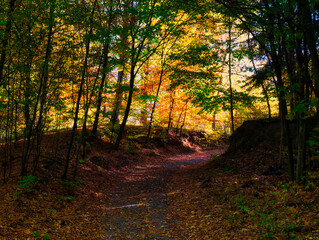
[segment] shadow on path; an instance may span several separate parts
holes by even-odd
[[[117,186],[113,191],[110,203],[106,208],[106,239],[162,239],[166,240],[175,239],[170,237],[170,225],[179,220],[166,218],[168,209],[166,197],[168,193],[166,187],[170,184],[170,180],[175,174],[179,174],[183,171],[178,171],[183,167],[203,163],[213,154],[219,154],[221,150],[217,150],[200,153],[177,155],[168,159],[156,161],[155,158],[152,163],[142,165],[138,165],[128,171],[125,177],[125,181],[119,182]]]

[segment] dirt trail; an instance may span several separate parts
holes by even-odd
[[[150,163],[138,165],[128,171],[123,181],[119,182],[113,191],[110,203],[106,208],[106,239],[164,239],[166,240],[175,239],[170,237],[170,225],[179,221],[176,219],[168,219],[167,214],[168,209],[166,196],[171,193],[167,191],[178,191],[178,189],[173,189],[170,185],[171,180],[174,176],[179,175],[187,174],[183,169],[188,166],[197,166],[204,162],[212,155],[218,155],[224,150],[215,148],[214,150],[178,155],[164,159],[154,161]]]

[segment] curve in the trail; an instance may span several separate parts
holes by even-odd
[[[169,236],[169,226],[177,220],[167,218],[167,211],[166,190],[172,176],[177,173],[180,168],[185,166],[198,164],[206,161],[209,155],[191,154],[185,155],[185,154],[170,158],[160,164],[155,161],[151,164],[137,166],[126,174],[126,181],[119,182],[112,194],[111,200],[109,205],[106,209],[106,239],[130,239],[134,240],[141,239],[162,239],[167,240],[174,239]]]

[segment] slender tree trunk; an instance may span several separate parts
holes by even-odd
[[[215,130],[216,128],[216,113],[214,110],[213,115],[212,129]]]
[[[12,23],[12,17],[15,5],[16,0],[10,0],[9,5],[9,7],[7,15],[7,20],[5,28],[4,35],[2,42],[2,47],[0,61],[0,84],[2,84],[3,80],[3,73],[5,64],[7,49],[8,46],[11,33]]]
[[[106,77],[109,70],[108,69],[108,59],[110,43],[110,40],[108,39],[107,41],[104,45],[103,52],[103,56],[102,73],[102,77],[99,89],[98,96],[97,108],[96,111],[94,123],[93,122],[92,135],[94,137],[96,137],[99,120],[100,111],[102,102],[102,96],[103,90],[105,86]],[[110,10],[108,24],[108,30],[110,30],[113,19],[113,0],[111,0],[110,3]],[[110,35],[107,37],[110,38]]]
[[[170,127],[171,129],[173,117],[172,116],[174,107],[174,103],[175,99],[174,98],[175,92],[174,90],[171,94],[171,100],[170,109],[168,123],[167,129],[167,133],[169,133]]]
[[[270,47],[270,54],[272,61],[273,66],[277,80],[277,86],[279,94],[278,93],[279,105],[279,111],[281,122],[282,132],[284,128],[284,131],[287,144],[288,154],[289,180],[294,180],[295,175],[294,162],[292,143],[290,128],[289,121],[286,117],[288,113],[286,99],[285,87],[283,82],[282,75],[282,49],[277,46],[275,37],[272,32],[273,26],[276,25],[273,15],[271,14],[271,10],[269,2],[265,0],[265,3],[267,11],[270,25],[270,29],[268,29],[268,35]],[[277,44],[279,41],[277,38]]]
[[[13,137],[13,133],[14,135],[14,146],[16,146],[16,142],[18,141],[18,135],[17,131],[18,119],[18,104],[16,100],[14,100],[15,104],[14,111],[15,111],[14,118],[12,115],[12,119],[14,119],[14,123],[11,124],[14,124],[14,130],[12,125],[11,132],[11,140],[10,144],[11,145],[12,145]],[[11,177],[12,170],[13,164],[12,148],[10,145],[9,155],[9,171],[8,176]],[[14,134],[13,132],[14,131]]]
[[[105,44],[103,53],[104,57],[103,60],[102,73],[102,77],[99,89],[98,96],[97,106],[94,123],[93,122],[92,135],[94,137],[96,137],[99,120],[100,113],[101,109],[102,101],[102,94],[105,86],[105,82],[108,70],[108,61],[109,47],[109,43]]]
[[[280,63],[279,56],[275,53],[274,49],[274,45],[272,42],[271,44],[273,48],[272,52],[273,65],[275,72],[275,73],[277,80],[277,86],[279,90],[278,96],[279,102],[279,111],[281,122],[281,124],[282,134],[283,132],[286,139],[288,152],[288,154],[289,180],[294,180],[295,173],[294,168],[294,161],[292,143],[290,128],[289,119],[288,121],[286,117],[288,112],[287,110],[287,106],[285,98],[286,98],[284,89],[283,91],[284,86],[282,76],[281,64]]]
[[[271,119],[271,109],[269,100],[269,96],[267,90],[267,89],[264,84],[265,83],[261,82],[261,86],[266,99],[267,106],[268,110],[268,118]],[[254,71],[257,75],[257,70],[253,56],[251,60],[253,65]]]
[[[95,11],[95,7],[97,2],[97,0],[95,0],[91,16],[90,30],[89,31],[87,40],[85,48],[86,50],[83,69],[82,72],[81,80],[78,92],[78,95],[76,105],[74,120],[73,127],[71,132],[71,136],[68,148],[65,164],[64,171],[62,177],[62,179],[66,179],[68,171],[70,158],[71,156],[71,152],[74,140],[76,129],[77,131],[77,125],[79,112],[81,97],[82,97],[83,87],[85,81],[86,71],[87,73],[88,60],[90,48],[91,39],[93,31],[93,19]]]
[[[268,118],[270,119],[272,118],[271,113],[271,108],[269,98],[268,92],[266,87],[263,82],[262,85],[263,92],[265,96],[267,105],[268,113]]]
[[[295,64],[293,58],[292,60],[292,55],[294,55],[294,51],[293,53],[291,52],[295,50],[292,48],[288,49],[287,46],[286,42],[288,42],[288,41],[284,35],[281,44],[283,51],[286,63],[287,72],[291,87],[297,83],[296,75],[296,71],[294,66]],[[295,95],[295,91],[292,91],[290,94],[292,95],[290,103],[290,110],[291,114],[295,106],[295,102],[294,101],[296,97]],[[279,15],[278,20],[279,29],[283,32],[282,23]],[[294,43],[288,43],[291,45]]]
[[[178,127],[182,117],[183,113],[185,113],[186,109],[185,111],[184,108],[187,109],[188,99],[185,104],[182,108],[177,121],[176,127],[177,131],[179,127]]]
[[[35,158],[33,163],[32,174],[34,175],[37,168],[38,162],[40,155],[40,147],[42,140],[43,131],[44,125],[44,115],[46,115],[47,109],[47,94],[48,90],[49,70],[49,64],[51,56],[52,50],[52,45],[54,18],[55,6],[56,2],[57,1],[53,0],[50,7],[49,24],[48,31],[49,29],[46,49],[46,53],[43,67],[41,80],[42,90],[40,103],[39,116],[38,122],[36,127],[37,149],[37,154]]]
[[[319,89],[319,59],[317,47],[317,40],[314,31],[314,25],[312,19],[310,10],[309,1],[307,0],[298,0],[298,5],[302,12],[302,17],[303,25],[305,28],[304,34],[309,49],[312,66],[312,70],[314,75],[315,81],[315,89],[318,93]],[[319,106],[317,106],[317,117],[319,117]]]
[[[295,174],[294,165],[294,161],[292,144],[289,120],[286,119],[287,113],[287,107],[285,97],[285,92],[281,90],[282,91],[279,91],[279,106],[280,110],[281,128],[284,129],[286,141],[287,141],[288,155],[289,178],[290,180],[294,180]],[[284,87],[282,80],[281,69],[281,67],[276,58],[274,58],[274,65],[277,79],[278,87],[280,89]]]
[[[25,66],[25,73],[24,77],[25,79],[25,83],[24,88],[25,86],[24,95],[24,114],[26,129],[27,131],[31,129],[32,126],[31,121],[30,101],[31,89],[31,70],[33,59],[33,55],[32,51],[29,46],[25,46],[27,50],[28,49]],[[28,25],[28,36],[29,40],[28,44],[31,44],[32,35],[31,20],[31,15],[30,18]]]
[[[183,127],[184,127],[186,119],[187,112],[188,108],[187,107],[187,102],[186,104],[186,108],[185,109],[184,116],[182,124],[180,128],[180,134],[178,135],[182,136]]]
[[[82,146],[82,159],[85,159],[86,155],[86,151],[87,135],[87,124],[88,114],[92,101],[94,93],[94,90],[96,86],[100,71],[100,69],[101,65],[100,65],[96,74],[96,75],[92,88],[91,93],[87,97],[87,101],[84,107],[85,110],[84,117],[81,134],[81,138],[79,143],[78,146],[75,161],[75,165],[73,173],[73,180],[75,180],[77,173],[79,162],[79,160],[80,150]]]
[[[118,72],[118,76],[116,90],[114,105],[112,114],[110,122],[111,126],[111,142],[115,142],[113,136],[119,124],[119,114],[123,98],[123,90],[121,89],[123,85],[123,81],[125,81],[124,76],[126,74],[125,69],[125,65],[127,61],[127,54],[125,50],[126,49],[121,49],[120,52],[120,64]],[[128,45],[128,38],[126,35],[122,36],[121,37],[121,41],[123,45]]]
[[[47,91],[48,71],[48,66],[51,54],[52,41],[53,31],[52,31],[54,20],[55,0],[53,0],[50,7],[49,20],[48,30],[49,30],[43,66],[41,70],[40,81],[40,85],[38,91],[38,96],[34,104],[33,115],[31,120],[26,120],[30,118],[29,117],[27,112],[26,119],[25,137],[23,147],[23,151],[22,158],[20,175],[23,176],[27,174],[28,168],[28,161],[31,149],[34,143],[35,139],[31,141],[35,129],[38,134],[37,137],[38,145],[41,143],[40,136],[40,128],[42,128],[42,121],[44,113],[44,109],[46,104]],[[38,159],[37,159],[40,154],[38,153],[34,160],[33,165],[33,169],[35,169],[37,164]],[[25,97],[29,99],[29,93],[30,89],[26,89],[27,93],[26,93]],[[29,103],[27,101],[26,110],[29,111]],[[40,106],[39,115],[37,114],[39,102],[40,102]],[[27,78],[26,87],[30,87],[29,83]],[[36,149],[39,150],[39,145]]]
[[[111,124],[111,140],[113,137],[113,135],[115,131],[115,127],[118,125],[119,119],[119,111],[120,109],[123,91],[121,89],[122,84],[123,80],[124,72],[124,68],[123,66],[123,70],[119,70],[118,73],[117,86],[115,99],[114,104],[114,106],[110,122]]]
[[[7,106],[6,107],[7,112],[6,113],[6,117],[4,129],[5,133],[4,140],[5,140],[3,148],[4,149],[4,153],[2,165],[3,169],[3,184],[5,184],[6,180],[7,171],[9,164],[11,154],[11,150],[12,138],[14,122],[13,123],[15,106],[14,99],[15,92],[14,89],[11,93],[10,84],[7,84],[8,99],[10,99]]]
[[[232,55],[232,26],[231,19],[229,16],[229,20],[228,45],[228,53],[229,51],[228,63],[229,73],[228,71],[229,78],[230,104],[231,125],[232,140],[233,150],[235,153],[236,151],[236,138],[234,132],[235,132],[234,117],[233,98],[232,79],[232,63],[231,59]]]
[[[115,149],[118,150],[120,146],[120,143],[122,139],[127,121],[128,119],[132,101],[132,99],[134,91],[134,83],[136,75],[139,70],[145,62],[151,55],[148,56],[144,62],[142,60],[142,62],[138,67],[137,65],[140,59],[141,54],[145,46],[145,42],[148,37],[148,34],[145,34],[139,44],[136,44],[137,38],[136,39],[136,34],[133,29],[133,26],[137,25],[136,24],[136,19],[132,18],[131,17],[130,22],[130,23],[132,27],[129,34],[130,34],[131,40],[131,54],[130,58],[131,58],[130,81],[130,85],[129,94],[126,107],[123,118],[115,144]],[[151,11],[151,12],[147,20],[147,24],[146,29],[148,29],[151,24],[153,18],[154,10],[156,3],[157,2],[152,2]],[[134,8],[134,1],[130,2],[131,7]],[[153,52],[154,53],[155,49]]]
[[[306,168],[305,164],[306,160],[306,149],[307,151],[306,142],[306,131],[307,127],[305,119],[305,111],[298,113],[297,121],[298,123],[298,149],[296,169],[296,181],[299,182],[304,175],[304,172]],[[295,39],[296,45],[296,56],[298,64],[299,88],[297,93],[299,102],[299,104],[309,104],[309,98],[306,96],[305,91],[306,84],[308,80],[308,69],[305,68],[309,66],[306,62],[306,58],[302,51],[302,41],[298,39]],[[301,28],[300,31],[304,31]],[[304,53],[307,54],[307,52]]]
[[[115,149],[118,150],[119,150],[120,144],[121,141],[123,136],[127,120],[128,120],[130,110],[131,106],[134,89],[135,73],[135,63],[132,63],[131,67],[130,76],[130,86],[128,98],[127,100],[127,104],[123,118],[119,131],[115,144]]]
[[[149,141],[151,136],[151,132],[153,121],[155,111],[157,102],[159,97],[159,94],[163,78],[164,72],[164,67],[162,63],[162,66],[160,76],[158,87],[156,93],[155,99],[154,100],[150,117],[149,128],[148,126],[148,131],[146,139],[146,145]],[[162,57],[163,59],[163,54]]]
[[[304,175],[304,172],[306,168],[305,164],[306,160],[306,123],[303,119],[299,119],[298,122],[298,151],[296,169],[296,181],[300,181]]]
[[[309,61],[307,51],[308,53],[305,37],[303,43],[304,61],[304,68],[306,81],[305,98],[306,102],[310,103],[309,102],[310,98],[310,93],[311,79],[309,71]],[[309,109],[309,105],[307,109],[308,111]],[[319,97],[318,95],[317,97]]]

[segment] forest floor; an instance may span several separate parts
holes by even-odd
[[[146,148],[142,144],[143,137],[137,133],[138,129],[132,127],[120,151],[114,151],[111,144],[101,139],[93,143],[86,160],[81,160],[76,180],[61,181],[60,177],[63,169],[63,162],[56,161],[64,157],[69,131],[63,131],[46,135],[44,145],[43,157],[37,177],[30,176],[22,181],[14,174],[18,169],[13,169],[13,175],[0,189],[0,239],[185,239],[319,239],[319,173],[309,173],[308,179],[301,184],[287,183],[287,170],[276,167],[278,160],[278,145],[274,144],[264,143],[254,149],[244,152],[238,151],[235,155],[225,151],[227,146],[223,143],[207,142],[201,132],[189,132],[182,138],[172,135],[165,139],[158,134]],[[21,150],[18,143],[16,147],[16,155]],[[248,135],[249,127],[242,133]],[[202,149],[196,143],[202,143]]]

